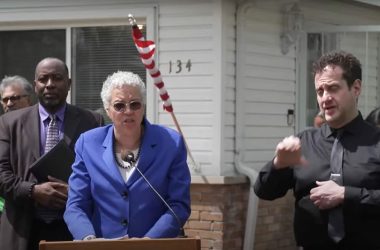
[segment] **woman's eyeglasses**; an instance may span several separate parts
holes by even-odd
[[[8,103],[9,99],[12,103],[13,102],[20,100],[22,97],[26,97],[30,95],[13,95],[15,96],[5,97],[1,99],[3,103]]]
[[[132,101],[127,103],[121,102],[116,102],[112,104],[113,109],[118,112],[124,113],[127,109],[128,108],[133,111],[137,111],[138,110],[142,107],[142,103],[139,101]]]

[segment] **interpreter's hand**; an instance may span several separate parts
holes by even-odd
[[[67,199],[67,191],[66,192],[66,193],[61,190],[67,190],[67,188],[67,184],[56,182],[46,182],[44,183],[35,185],[33,189],[32,196],[33,199],[39,204],[45,207],[50,208],[57,209],[61,209],[65,207]]]
[[[312,189],[311,188],[310,194],[310,198],[316,206],[320,209],[330,209],[336,207],[342,203],[343,203],[344,199],[344,193],[345,189],[344,186],[340,186],[335,182],[331,180],[327,181],[318,181],[315,183],[319,186]]]
[[[68,184],[62,180],[51,176],[48,176],[48,180],[52,182],[56,182],[61,183],[65,185],[63,188],[58,188],[58,192],[59,190],[60,192],[66,194],[64,195],[68,195]]]
[[[305,165],[307,164],[306,160],[302,157],[301,150],[301,143],[299,138],[294,136],[290,136],[285,138],[277,145],[276,150],[276,155],[274,161],[274,165],[276,169],[280,169],[295,165]]]

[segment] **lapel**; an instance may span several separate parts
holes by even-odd
[[[159,152],[159,142],[152,125],[146,120],[144,120],[144,132],[140,155],[137,167],[144,175],[153,164],[152,163],[156,157]],[[130,187],[135,181],[141,177],[139,172],[136,169],[127,181],[127,186]]]
[[[109,126],[108,132],[104,140],[102,145],[104,149],[104,151],[102,155],[103,160],[106,166],[107,170],[106,172],[111,174],[113,180],[117,181],[120,184],[125,185],[124,179],[122,177],[118,169],[118,166],[114,157],[113,148],[113,132],[114,126],[112,125],[113,126]]]
[[[24,117],[23,115],[22,125],[24,129],[25,133],[25,138],[28,138],[28,144],[32,153],[32,154],[35,158],[34,160],[38,159],[40,156],[40,118],[38,108],[38,104],[37,104],[33,106],[32,105],[30,112],[28,112]]]
[[[76,132],[77,131],[80,120],[80,115],[77,109],[75,109],[72,105],[68,104],[65,111],[64,124],[64,139],[67,144],[71,147],[73,147],[73,138],[75,138]]]

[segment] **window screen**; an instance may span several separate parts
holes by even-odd
[[[141,61],[133,41],[131,34],[131,26],[106,26],[104,27],[81,27],[72,29],[72,62],[73,98],[72,102],[76,105],[84,108],[93,110],[104,114],[103,105],[100,96],[101,87],[103,82],[107,76],[119,70],[130,71],[138,74],[145,83],[146,77],[145,68]],[[145,36],[145,28],[143,32]]]

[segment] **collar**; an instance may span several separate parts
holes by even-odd
[[[360,110],[358,114],[352,121],[351,121],[347,124],[344,126],[338,129],[332,128],[325,123],[321,128],[323,133],[324,134],[326,138],[333,136],[335,137],[336,131],[339,130],[344,130],[344,133],[356,134],[359,130],[360,132],[360,125],[362,124],[363,120],[363,118],[360,112]]]
[[[38,106],[39,113],[42,121],[45,121],[49,116],[50,115],[48,111],[39,103]],[[64,115],[66,108],[66,102],[62,107],[61,106],[55,114],[58,118],[59,121],[63,121],[64,119]]]

